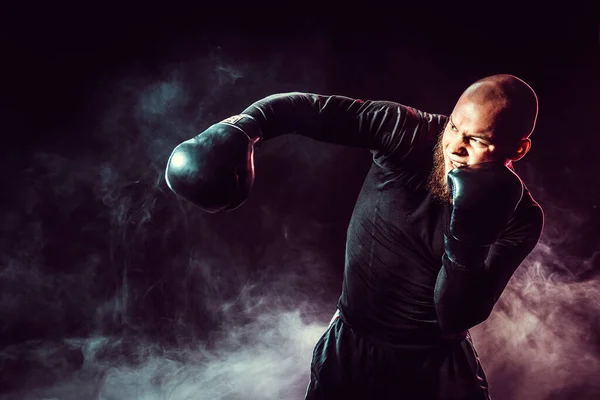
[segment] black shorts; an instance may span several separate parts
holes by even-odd
[[[311,366],[311,377],[306,393],[305,400],[395,399],[410,400],[448,399],[455,400],[489,400],[487,381],[469,335],[464,340],[452,341],[430,350],[406,350],[365,339],[340,318],[336,315],[328,328],[314,348]]]

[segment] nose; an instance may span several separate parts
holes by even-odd
[[[449,144],[448,148],[450,153],[457,156],[462,156],[460,157],[467,155],[467,150],[465,146],[465,144],[462,140],[456,139],[458,140],[454,140],[450,143]]]

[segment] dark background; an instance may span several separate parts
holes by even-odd
[[[4,399],[273,399],[302,398],[312,349],[334,310],[341,283],[346,228],[355,199],[370,162],[369,152],[318,143],[299,137],[283,137],[264,144],[256,153],[257,181],[251,197],[243,207],[230,213],[208,215],[175,198],[163,181],[165,162],[175,145],[263,97],[276,92],[300,91],[397,101],[432,112],[449,113],[463,89],[481,76],[509,72],[527,81],[539,94],[540,112],[531,153],[515,167],[546,212],[546,227],[541,242],[515,275],[490,319],[472,332],[495,399],[594,399],[600,395],[598,252],[600,241],[598,127],[600,67],[599,24],[588,9],[526,14],[505,10],[472,14],[431,8],[340,8],[336,12],[294,7],[270,9],[232,7],[189,10],[131,4],[127,6],[10,6],[2,18],[2,123],[0,212],[0,396]]]

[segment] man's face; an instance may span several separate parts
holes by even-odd
[[[491,103],[484,105],[473,102],[467,99],[460,99],[454,109],[443,132],[442,145],[444,158],[445,174],[454,168],[499,160],[494,134],[494,127],[496,118],[500,110]]]
[[[436,198],[446,203],[450,201],[447,186],[447,174],[451,169],[487,162],[506,160],[502,158],[495,143],[494,130],[496,118],[500,110],[498,106],[490,103],[484,105],[473,102],[466,98],[461,98],[457,103],[434,150],[434,165],[428,187]]]

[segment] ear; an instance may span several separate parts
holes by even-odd
[[[531,147],[531,140],[528,138],[524,139],[521,139],[516,150],[513,154],[514,155],[508,158],[512,161],[517,161],[524,157],[527,154]]]

